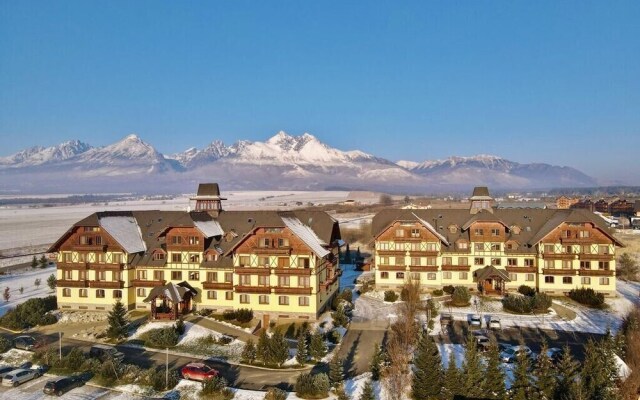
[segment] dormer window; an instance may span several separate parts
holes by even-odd
[[[396,229],[395,234],[396,237],[404,237],[405,235],[405,230],[403,229]]]
[[[263,238],[261,239],[260,240],[260,247],[266,248],[271,247],[271,239],[269,238]]]
[[[420,229],[416,228],[412,228],[411,231],[411,237],[414,238],[420,238]]]
[[[165,258],[165,254],[161,252],[157,252],[153,254],[153,260],[157,261],[164,260]]]
[[[278,238],[278,247],[289,247],[289,239],[287,238]]]
[[[453,234],[457,232],[457,226],[455,225],[450,225],[448,228],[449,232]]]
[[[514,225],[510,227],[510,229],[511,233],[515,235],[519,235],[521,231],[521,228],[519,226],[515,225]]]

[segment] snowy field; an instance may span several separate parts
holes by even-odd
[[[4,298],[0,299],[0,316],[4,315],[8,310],[24,302],[30,298],[37,297],[44,297],[56,293],[47,286],[46,280],[51,274],[55,275],[56,271],[54,267],[48,267],[44,269],[36,268],[18,272],[18,271],[5,275],[0,275],[0,291],[4,292],[9,287],[10,298],[9,301],[5,301]],[[40,279],[41,283],[39,287],[34,284],[36,279]],[[20,293],[20,288],[24,288],[23,293]]]

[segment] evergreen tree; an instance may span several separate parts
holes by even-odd
[[[413,398],[417,400],[438,399],[441,393],[443,380],[443,374],[440,355],[437,346],[431,337],[426,334],[422,334],[418,344],[414,356],[414,372],[411,386]]]
[[[255,360],[257,356],[257,352],[256,347],[252,339],[249,339],[246,343],[243,349],[241,356],[242,360],[247,363],[252,364]]]
[[[344,310],[344,306],[341,302],[337,307],[336,311],[333,313],[333,317],[334,325],[337,326],[341,326],[345,327],[348,323],[348,319],[346,314]]]
[[[34,282],[34,286],[35,284],[36,288],[40,288],[39,287],[41,283],[41,279],[40,278],[36,278]]]
[[[617,367],[613,355],[612,343],[607,337],[602,340],[597,342],[593,340],[589,339],[585,347],[585,359],[582,368],[581,375],[582,391],[586,398],[602,400],[612,399],[616,398],[615,394],[616,390],[615,381],[617,378]]]
[[[288,344],[281,331],[276,330],[269,341],[269,345],[268,345],[270,356],[271,362],[276,364],[276,365],[280,366],[288,359],[289,355],[289,348]]]
[[[337,400],[350,400],[351,398],[346,392],[343,384],[338,384],[334,390],[337,398]]]
[[[442,392],[442,398],[445,400],[451,400],[457,395],[461,393],[460,386],[460,381],[461,379],[460,372],[457,367],[455,358],[455,354],[452,350],[449,354],[448,364],[447,368],[444,373],[444,376]]]
[[[10,289],[9,287],[6,287],[3,293],[3,297],[6,303],[7,302],[8,302],[11,296]]]
[[[330,362],[329,367],[329,378],[330,382],[333,386],[338,387],[344,380],[344,363],[342,359],[335,354]]]
[[[261,360],[265,364],[269,363],[269,356],[268,352],[269,342],[269,338],[267,335],[266,330],[263,330],[260,335],[258,341],[256,349],[256,353],[257,359]]]
[[[108,322],[109,326],[107,330],[107,337],[114,339],[120,339],[126,337],[128,329],[129,321],[127,315],[127,310],[121,301],[117,300],[108,315]]]
[[[309,349],[309,354],[313,359],[317,361],[326,355],[327,351],[326,343],[322,334],[318,333],[313,333],[311,337]]]
[[[374,352],[373,357],[371,361],[370,367],[370,371],[372,375],[372,380],[377,382],[380,378],[383,358],[382,350],[379,344],[375,342],[374,347]]]
[[[476,339],[469,333],[467,340],[462,371],[462,385],[465,396],[473,398],[480,398],[482,395],[482,387],[484,379],[484,371],[479,353],[477,349]]]
[[[48,278],[47,280],[47,284],[48,286],[51,290],[55,290],[57,284],[57,280],[55,274],[51,274]]]
[[[374,391],[373,386],[371,381],[367,381],[364,386],[361,394],[359,398],[359,400],[376,400]]]
[[[565,346],[563,349],[562,355],[557,365],[557,383],[554,388],[553,400],[572,400],[576,398],[577,387],[576,378],[577,378],[578,364],[572,357],[569,346]]]
[[[514,378],[511,386],[512,394],[512,400],[529,400],[531,397],[531,382],[529,374],[531,363],[529,356],[523,351],[519,351],[516,356],[515,365],[513,372]],[[519,346],[524,346],[522,341]]]
[[[307,339],[308,335],[306,331],[303,331],[298,337],[297,344],[297,348],[296,359],[300,365],[304,365],[307,361],[309,355],[308,348],[308,341]]]
[[[344,261],[345,264],[351,264],[352,262],[351,252],[350,251],[349,245],[347,242],[346,247]]]
[[[46,267],[48,263],[46,258],[44,254],[40,257],[39,261],[40,267],[40,268],[44,268]]]
[[[538,357],[535,363],[535,367],[533,371],[533,375],[535,379],[536,391],[539,399],[552,399],[555,391],[555,386],[557,381],[556,370],[551,359],[548,354],[548,347],[546,341],[543,340],[542,346]]]
[[[32,259],[31,264],[30,264],[32,268],[36,268],[38,266],[38,262],[36,256],[34,255]]]
[[[484,398],[489,399],[499,399],[501,400],[506,398],[505,375],[501,364],[499,347],[496,342],[492,340],[487,353],[485,379],[483,386]]]

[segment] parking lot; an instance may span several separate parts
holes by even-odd
[[[54,379],[54,377],[42,376],[42,377],[29,381],[17,387],[12,387],[0,386],[0,398],[4,399],[19,400],[41,399],[46,396],[43,392],[43,387],[48,380]],[[66,399],[90,400],[95,399],[117,399],[121,400],[140,397],[138,397],[106,389],[87,385],[73,389],[62,396]]]

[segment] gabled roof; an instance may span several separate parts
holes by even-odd
[[[299,219],[292,215],[282,215],[282,219],[283,223],[311,249],[318,257],[326,257],[330,252],[324,248],[327,244],[322,241],[309,226],[303,224]]]
[[[415,218],[433,234],[442,242],[448,246],[449,246],[449,243],[445,237],[439,233],[437,231],[430,223],[419,217],[414,213],[412,213]]]
[[[177,303],[181,302],[184,298],[185,294],[189,292],[192,295],[196,295],[198,291],[186,282],[184,281],[177,284],[170,282],[162,286],[155,287],[151,290],[149,294],[143,301],[146,302],[151,302],[155,298],[162,295],[166,297],[173,303]]]
[[[511,281],[509,278],[508,273],[503,269],[499,269],[492,265],[489,265],[474,272],[474,276],[476,281],[484,280],[490,278],[494,278],[498,277],[507,282]]]
[[[474,222],[497,222],[501,224],[506,227],[509,226],[504,222],[496,215],[493,213],[484,211],[480,211],[472,216],[472,217],[468,219],[462,227],[463,231],[469,229]]]
[[[205,238],[209,238],[217,236],[222,236],[224,233],[224,231],[220,224],[215,220],[211,220],[209,221],[194,221],[194,224],[197,229],[201,231]]]
[[[141,230],[137,223],[136,219],[132,215],[108,216],[100,217],[98,221],[101,228],[105,230],[127,253],[136,253],[146,251],[146,246],[142,238]]]

